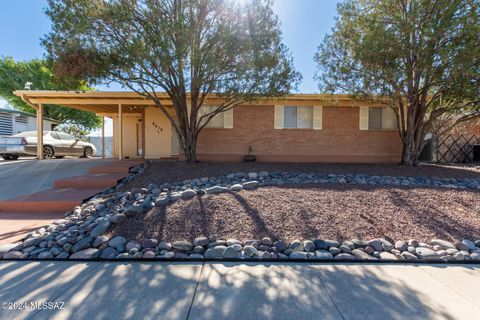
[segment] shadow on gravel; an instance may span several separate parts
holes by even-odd
[[[198,263],[91,262],[0,262],[0,297],[2,302],[15,301],[40,301],[65,302],[64,310],[1,310],[0,319],[32,317],[42,319],[60,318],[77,319],[288,319],[426,319],[437,318],[448,319],[474,317],[475,310],[463,299],[449,291],[444,291],[445,286],[422,271],[410,266],[379,266],[367,265],[270,263],[260,265],[253,263],[206,263],[203,267]],[[455,266],[464,276],[473,279],[478,275],[474,266]],[[430,266],[436,272],[445,266]]]
[[[144,238],[154,238],[165,241],[187,240],[192,241],[195,237],[216,235],[219,239],[233,238],[241,240],[258,239],[269,237],[274,241],[280,239],[287,241],[311,239],[330,239],[341,240],[357,238],[369,240],[383,237],[392,241],[413,239],[428,242],[435,238],[439,238],[450,241],[457,241],[463,238],[474,239],[480,238],[480,192],[469,190],[453,190],[437,188],[382,187],[374,186],[335,184],[323,185],[296,185],[263,187],[250,191],[232,192],[195,198],[187,201],[180,200],[165,207],[156,207],[146,214],[129,218],[119,225],[114,225],[109,232],[110,236],[121,235],[141,242]]]

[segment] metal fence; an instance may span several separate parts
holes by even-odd
[[[437,145],[437,161],[443,163],[469,163],[473,162],[473,145],[480,144],[480,137],[475,135],[466,135],[460,134],[452,135],[454,134],[446,136],[445,138],[440,138]]]
[[[94,145],[96,147],[97,151],[96,156],[101,157],[102,147],[102,138],[97,136],[88,136],[88,141]],[[105,158],[109,158],[113,157],[113,137],[105,137]]]

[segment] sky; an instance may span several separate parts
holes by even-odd
[[[315,66],[313,58],[318,46],[333,26],[338,0],[275,0],[274,9],[280,20],[284,43],[291,50],[296,70],[302,72],[303,80],[297,91],[303,93],[313,93],[318,92],[317,82],[313,78],[315,71]],[[47,0],[3,0],[0,11],[0,56],[10,56],[17,60],[27,60],[35,58],[41,58],[45,52],[40,43],[40,39],[50,30],[50,23],[43,10],[47,5]],[[122,90],[120,86],[114,86],[108,87],[103,86],[96,88],[102,90]]]

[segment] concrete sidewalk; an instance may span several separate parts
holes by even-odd
[[[0,262],[0,302],[65,302],[62,310],[0,310],[0,319],[247,319],[480,319],[480,265],[457,265],[453,266],[435,265],[304,264],[286,263],[265,264],[243,263],[197,263],[89,262],[5,262]]]

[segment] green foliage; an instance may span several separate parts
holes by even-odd
[[[295,89],[302,76],[293,69],[292,59],[288,50],[282,43],[278,19],[272,10],[272,2],[267,0],[237,1],[223,0],[49,0],[49,7],[46,12],[52,21],[52,31],[42,40],[54,65],[55,72],[59,77],[76,80],[86,78],[93,82],[102,81],[114,81],[153,100],[169,119],[178,134],[188,160],[194,161],[196,140],[200,131],[214,115],[227,110],[237,104],[264,96],[282,96]],[[198,111],[208,94],[220,94],[226,101],[214,110],[200,117]],[[156,90],[165,92],[172,98],[177,118],[170,115],[155,94]]]
[[[69,84],[60,82],[54,75],[46,62],[39,59],[35,59],[24,62],[16,62],[11,57],[0,58],[0,96],[6,100],[15,108],[23,112],[35,113],[35,110],[12,93],[16,90],[24,90],[26,82],[32,82],[31,89],[34,90],[86,90],[87,88],[84,83],[78,81],[74,84],[72,80]],[[45,117],[61,121],[68,121],[85,129],[92,129],[98,127],[100,123],[99,118],[92,113],[73,109],[61,106],[55,106],[45,105]]]
[[[86,141],[89,131],[82,128],[75,124],[71,123],[63,123],[56,128],[56,131],[59,131],[67,133],[80,140],[85,141]]]
[[[326,36],[315,57],[318,67],[317,78],[322,91],[347,93],[374,100],[380,96],[387,97],[388,105],[397,107],[401,136],[404,146],[402,162],[408,164],[415,163],[423,144],[425,133],[433,130],[436,121],[446,115],[456,114],[458,123],[480,115],[479,109],[480,89],[480,2],[476,0],[346,0],[338,6],[338,19],[332,33]]]

